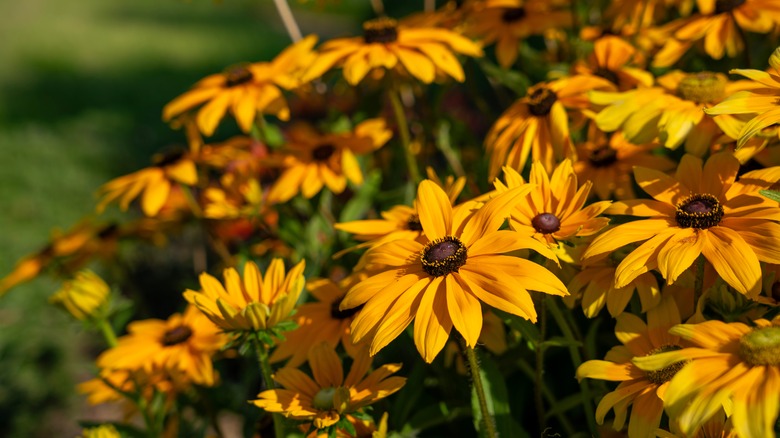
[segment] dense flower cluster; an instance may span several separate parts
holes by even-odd
[[[124,401],[130,415],[139,411],[149,434],[220,434],[217,416],[224,408],[245,417],[254,433],[287,436],[294,425],[309,436],[387,436],[388,428],[407,434],[453,435],[462,432],[462,412],[471,412],[479,436],[541,436],[550,426],[567,436],[586,430],[595,437],[612,410],[611,427],[632,437],[705,436],[771,437],[777,433],[780,404],[780,141],[780,48],[774,51],[780,23],[780,2],[773,0],[614,0],[604,11],[572,1],[466,0],[397,20],[381,15],[364,23],[361,35],[329,39],[311,35],[292,44],[271,61],[237,64],[203,79],[163,108],[163,119],[186,132],[188,148],[155,157],[152,166],[112,180],[99,189],[98,213],[116,201],[124,212],[138,199],[138,218],[107,227],[83,223],[24,260],[0,282],[0,294],[46,270],[68,279],[52,300],[105,334],[109,348],[97,357],[98,378],[81,386],[91,402]],[[169,237],[194,228],[202,240],[191,250],[199,285],[188,279],[169,296],[185,311],[157,320],[155,302],[133,297],[135,319],[117,340],[113,324],[123,324],[116,294],[94,272],[78,271],[97,256],[119,263],[118,241],[165,243]],[[770,70],[755,70],[735,58],[747,52],[769,58]],[[225,399],[248,396],[256,411],[251,416]],[[85,432],[86,436],[113,436],[108,427]],[[731,80],[722,66],[746,67],[730,71],[748,79]],[[447,366],[455,353],[465,357],[455,368]],[[611,392],[602,381],[620,382]]]

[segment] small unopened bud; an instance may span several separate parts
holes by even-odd
[[[109,286],[97,275],[93,272],[88,270],[84,270],[77,273],[73,279],[64,282],[61,288],[53,295],[49,299],[50,303],[57,305],[63,308],[77,319],[82,320],[96,317],[105,304],[109,293]]]

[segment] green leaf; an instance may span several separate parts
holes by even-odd
[[[539,343],[541,338],[541,334],[537,326],[529,320],[504,312],[496,310],[496,313],[512,328],[520,332],[521,336],[527,341],[531,350],[534,350]]]
[[[570,347],[572,346],[579,347],[583,344],[579,341],[566,339],[567,338],[560,336],[552,337],[547,339],[539,344],[542,348],[551,347]]]
[[[759,193],[760,194],[769,199],[778,202],[780,202],[780,191],[774,190],[760,190]]]
[[[517,71],[505,69],[482,58],[478,63],[486,75],[506,87],[516,92],[519,97],[525,94],[527,89],[531,84],[527,76]]]
[[[390,420],[393,424],[398,425],[405,424],[412,414],[416,410],[417,402],[422,394],[424,389],[424,381],[426,369],[424,365],[420,362],[416,362],[411,371],[403,388],[396,394],[395,399],[391,413]]]
[[[496,428],[499,437],[529,437],[528,433],[511,417],[509,398],[504,377],[495,362],[489,356],[479,355],[479,370],[486,399],[488,411],[493,418]],[[471,400],[475,428],[479,431],[480,436],[486,436],[485,425],[476,391],[472,385]]]
[[[381,172],[374,170],[367,174],[364,183],[355,193],[353,197],[346,203],[339,216],[339,222],[346,222],[361,219],[365,217],[367,212],[372,206],[381,182]]]

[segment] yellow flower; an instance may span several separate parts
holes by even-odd
[[[448,197],[440,187],[430,180],[424,180],[419,186],[415,203],[424,234],[421,241],[411,239],[395,240],[370,249],[364,257],[367,265],[372,266],[371,276],[351,288],[341,304],[341,310],[365,305],[352,323],[353,340],[359,342],[370,333],[374,334],[370,349],[371,355],[375,354],[399,335],[415,319],[414,338],[418,350],[425,361],[430,363],[445,345],[453,325],[469,347],[475,346],[483,325],[482,303],[534,321],[536,314],[528,289],[561,296],[569,294],[560,280],[543,267],[524,259],[500,254],[524,248],[533,249],[549,258],[554,258],[553,251],[536,240],[510,230],[499,230],[512,208],[532,187],[525,185],[508,191],[489,201],[474,214],[469,208],[453,208]]]
[[[620,200],[627,199],[632,199],[636,197],[632,182],[633,166],[640,166],[654,169],[665,172],[674,169],[676,163],[665,156],[652,154],[653,150],[660,145],[654,142],[637,145],[631,143],[626,140],[622,132],[616,132],[607,140],[606,136],[599,131],[591,130],[594,132],[587,141],[576,146],[578,160],[573,163],[573,168],[578,177],[582,180],[593,182],[593,191],[599,199],[606,200],[616,198]]]
[[[747,81],[729,82],[724,74],[710,72],[690,73],[675,71],[658,78],[658,86],[650,88],[642,88],[621,93],[596,91],[589,94],[593,104],[604,107],[595,118],[598,127],[607,133],[621,128],[627,140],[636,144],[648,143],[658,137],[667,148],[674,149],[684,143],[686,151],[700,157],[707,153],[723,134],[735,138],[743,122],[733,116],[723,115],[714,118],[706,117],[703,110],[715,105],[731,94],[752,87]]]
[[[128,326],[128,334],[119,338],[118,345],[102,353],[97,360],[98,367],[110,370],[142,370],[148,373],[159,371],[165,372],[173,378],[179,378],[206,386],[214,386],[216,379],[211,357],[226,344],[227,338],[218,328],[193,306],[188,306],[183,314],[176,313],[167,320],[151,319],[131,322]]]
[[[737,435],[744,438],[773,438],[780,402],[780,316],[771,321],[760,319],[754,321],[754,328],[740,322],[728,323],[717,321],[708,321],[697,324],[683,324],[673,327],[670,331],[671,335],[680,337],[690,342],[693,347],[665,353],[659,356],[633,359],[636,365],[647,370],[661,369],[679,361],[690,361],[669,383],[664,400],[664,405],[671,417],[676,418],[684,434],[693,435],[705,421],[717,413],[724,404],[731,405],[732,414],[730,418]]]
[[[122,402],[124,410],[129,416],[137,410],[137,406],[122,393],[136,394],[144,398],[147,402],[151,402],[155,392],[164,393],[169,400],[174,398],[177,391],[185,388],[176,388],[170,378],[160,371],[154,370],[149,374],[142,369],[135,370],[123,369],[101,369],[99,377],[80,383],[77,387],[77,391],[87,397],[87,402],[91,405],[95,405],[107,403]]]
[[[268,202],[285,202],[300,192],[305,198],[311,198],[325,186],[335,193],[343,193],[348,180],[357,186],[363,184],[363,175],[355,155],[368,154],[384,145],[392,136],[392,132],[388,130],[383,119],[369,119],[357,125],[350,133],[321,134],[306,125],[299,125],[288,132],[288,140],[285,146],[286,154],[282,162],[284,169],[281,175],[268,192]]]
[[[466,38],[450,30],[432,27],[408,27],[389,18],[384,17],[365,22],[363,26],[364,33],[362,37],[334,39],[323,44],[317,57],[303,77],[306,82],[316,78],[333,68],[342,68],[344,77],[349,84],[356,85],[370,72],[376,69],[387,70],[402,76],[411,76],[425,83],[432,83],[437,77],[448,76],[460,82],[464,81],[465,76],[462,68],[454,53],[475,57],[483,56],[479,46]]]
[[[225,287],[215,278],[204,272],[200,277],[201,291],[188,290],[183,294],[186,300],[196,306],[212,321],[226,331],[255,331],[272,329],[281,322],[289,318],[304,285],[303,271],[305,267],[304,259],[296,265],[285,275],[284,260],[276,258],[272,260],[264,276],[260,272],[256,264],[250,261],[244,265],[243,282],[235,268],[224,269]]]
[[[86,429],[83,430],[81,437],[84,438],[121,438],[121,436],[114,426],[110,424],[105,424],[99,426]]]
[[[755,295],[760,291],[761,275],[759,260],[772,263],[780,263],[780,254],[774,249],[780,247],[780,208],[767,206],[756,192],[733,195],[741,189],[735,182],[740,163],[729,153],[720,153],[710,157],[704,167],[701,160],[691,155],[685,155],[678,166],[676,177],[670,177],[658,171],[640,167],[635,168],[634,174],[638,185],[655,199],[651,200],[631,200],[614,203],[606,213],[645,217],[649,218],[619,225],[597,236],[583,255],[583,259],[606,254],[631,243],[645,241],[617,266],[615,287],[624,287],[642,273],[657,269],[668,283],[673,283],[701,254],[711,263],[719,275],[730,285],[743,294]]]
[[[88,270],[84,270],[77,273],[72,280],[65,281],[60,289],[48,299],[52,303],[62,307],[78,320],[83,320],[98,317],[102,308],[104,308],[109,292],[109,286],[97,275],[93,272]]]
[[[296,368],[286,367],[279,370],[272,377],[285,389],[272,389],[261,392],[252,403],[268,412],[280,413],[289,418],[305,421],[312,421],[317,429],[327,428],[339,422],[342,415],[353,413],[367,406],[398,391],[405,383],[406,379],[401,377],[389,377],[401,368],[401,364],[385,364],[366,376],[372,362],[365,350],[357,355],[345,379],[342,367],[342,362],[332,347],[325,342],[311,348],[308,357],[314,380]]]
[[[541,161],[546,171],[552,171],[555,162],[571,156],[574,152],[569,134],[569,119],[565,109],[585,109],[588,103],[585,93],[596,88],[612,89],[610,82],[600,77],[579,75],[536,85],[530,88],[526,96],[518,100],[499,117],[487,135],[485,143],[488,152],[491,156],[490,161],[489,179],[494,180],[502,166],[508,166],[518,170],[523,170],[530,154],[532,161]]]
[[[306,287],[309,292],[318,301],[300,305],[297,309],[295,319],[298,324],[298,328],[285,334],[285,340],[275,349],[270,358],[272,363],[289,358],[286,367],[297,367],[304,363],[310,349],[314,346],[324,342],[335,349],[340,343],[351,357],[355,357],[360,349],[352,342],[350,334],[350,325],[360,307],[340,311],[339,306],[345,295],[347,289],[356,281],[354,276],[345,279],[338,283],[326,278],[319,278],[308,281]]]
[[[641,68],[631,66],[631,64],[641,64],[641,56],[637,49],[622,38],[612,35],[606,35],[595,41],[593,51],[588,57],[587,62],[574,63],[573,70],[575,74],[598,76],[608,80],[619,90],[623,91],[641,86],[648,87],[653,85],[654,79],[651,73]]]
[[[523,202],[517,203],[511,213],[509,224],[512,229],[525,236],[532,236],[536,239],[553,247],[562,241],[572,242],[575,237],[590,236],[596,234],[609,223],[609,218],[597,217],[609,207],[612,201],[600,201],[585,207],[592,185],[589,181],[578,187],[577,177],[573,170],[571,161],[567,159],[557,166],[550,177],[540,162],[534,162],[531,168],[529,183],[534,186]],[[497,179],[495,185],[498,193],[523,185],[523,178],[513,169],[505,166],[504,170],[506,185]]]
[[[154,165],[136,172],[115,179],[103,185],[98,191],[98,195],[102,198],[97,207],[98,214],[102,212],[108,204],[117,200],[122,210],[126,210],[131,202],[141,194],[141,210],[148,216],[157,216],[168,201],[173,185],[179,183],[191,186],[197,183],[197,170],[194,162],[187,152],[176,152],[169,154],[156,156]]]
[[[696,0],[699,14],[673,21],[665,26],[666,43],[656,55],[653,61],[653,67],[667,67],[672,65],[698,41],[703,40],[705,52],[714,59],[721,59],[724,55],[734,58],[746,48],[742,36],[744,31],[766,34],[772,32],[780,21],[780,11],[775,0]]]
[[[705,109],[706,113],[713,116],[739,114],[756,114],[753,118],[741,128],[738,134],[738,147],[742,146],[751,138],[764,129],[780,122],[780,106],[778,102],[780,95],[780,48],[777,48],[769,59],[770,70],[766,72],[757,70],[743,69],[733,70],[729,73],[739,74],[748,78],[755,82],[756,87],[748,91],[740,91],[732,94],[726,99],[714,107]]]
[[[163,110],[163,120],[168,121],[203,104],[198,111],[195,121],[202,133],[210,137],[229,108],[239,126],[243,132],[249,132],[257,114],[272,114],[286,121],[289,117],[289,109],[281,89],[293,89],[301,83],[299,77],[302,69],[306,67],[313,57],[312,49],[316,41],[316,37],[310,36],[284,50],[273,61],[235,65],[223,73],[211,75],[196,83],[191,90],[178,97],[166,105]]]
[[[680,316],[673,297],[666,295],[658,306],[648,311],[647,324],[640,318],[630,313],[623,313],[617,317],[615,334],[623,345],[614,347],[608,352],[604,360],[591,360],[584,363],[577,369],[577,379],[588,378],[621,382],[615,390],[605,395],[599,403],[596,412],[596,419],[599,424],[603,423],[606,414],[611,410],[615,411],[614,430],[621,430],[625,424],[628,407],[633,404],[628,426],[628,437],[649,437],[659,427],[663,411],[663,401],[669,392],[669,382],[685,364],[686,360],[673,361],[654,371],[644,371],[631,362],[633,358],[648,357],[655,357],[663,352],[679,350],[688,344],[683,343],[679,336],[668,333],[669,328],[680,323]]]
[[[556,29],[571,26],[571,17],[568,0],[488,0],[480,2],[470,2],[474,6],[465,14],[466,20],[466,33],[480,39],[485,45],[496,44],[495,50],[497,59],[500,65],[505,68],[511,67],[516,61],[519,51],[519,44],[525,39],[533,35],[540,35],[549,29]]]

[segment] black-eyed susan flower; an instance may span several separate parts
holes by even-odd
[[[499,230],[513,207],[532,188],[528,184],[510,190],[489,201],[474,214],[470,208],[453,208],[448,197],[440,187],[429,179],[419,184],[415,203],[423,233],[423,240],[399,239],[370,249],[365,255],[366,264],[372,266],[370,276],[350,289],[339,307],[344,310],[364,305],[352,324],[353,340],[359,342],[369,334],[373,335],[370,350],[372,356],[392,341],[414,320],[414,335],[415,345],[425,361],[430,363],[443,348],[453,327],[464,337],[467,346],[474,348],[479,337],[483,323],[482,303],[534,321],[537,315],[528,289],[556,295],[568,295],[565,286],[549,270],[527,260],[501,254],[519,249],[530,248],[550,258],[554,258],[552,251],[545,244],[510,230]]]
[[[306,289],[317,301],[299,305],[296,311],[295,320],[299,324],[297,328],[285,334],[285,339],[273,352],[270,358],[272,363],[287,359],[286,367],[298,367],[306,361],[307,354],[312,347],[321,343],[325,342],[335,349],[340,343],[351,357],[356,357],[359,351],[358,347],[352,343],[350,332],[350,326],[360,307],[344,310],[339,308],[348,288],[355,282],[357,277],[351,275],[338,283],[326,278],[313,279],[307,282]]]
[[[121,210],[126,210],[134,199],[141,196],[141,210],[148,216],[156,216],[163,209],[171,194],[173,185],[178,183],[191,186],[197,183],[198,178],[196,166],[190,154],[184,151],[178,151],[167,154],[163,154],[155,156],[153,165],[149,167],[127,175],[112,180],[102,186],[97,192],[101,199],[97,207],[99,213],[103,211],[108,204],[118,200]]]
[[[289,109],[281,89],[293,89],[301,84],[300,73],[313,58],[312,48],[316,42],[316,37],[310,36],[282,51],[273,61],[236,65],[228,68],[225,72],[208,76],[194,85],[192,89],[173,100],[163,108],[163,119],[167,121],[200,106],[194,121],[204,135],[211,136],[228,109],[232,113],[242,131],[249,132],[257,114],[272,114],[286,121],[289,117]]]
[[[517,203],[511,212],[509,224],[512,229],[525,236],[531,236],[538,240],[551,246],[557,246],[559,242],[566,241],[570,242],[576,237],[592,236],[609,224],[609,219],[598,216],[609,207],[611,201],[601,201],[585,206],[592,186],[591,182],[587,181],[580,186],[576,175],[573,170],[571,161],[567,159],[560,163],[549,176],[540,162],[534,162],[531,168],[529,183],[534,187],[522,202]],[[525,184],[519,173],[511,168],[504,167],[505,184],[498,180],[494,183],[499,193]]]
[[[85,320],[99,316],[101,311],[105,306],[110,290],[108,285],[98,275],[91,271],[84,270],[77,273],[73,279],[64,282],[61,288],[50,297],[49,301],[53,304],[60,306],[70,313],[73,317],[79,320]]]
[[[405,384],[406,378],[390,376],[402,368],[400,364],[384,364],[366,376],[372,361],[365,350],[358,354],[353,363],[347,376],[345,377],[341,360],[331,346],[326,343],[322,343],[311,348],[308,354],[308,359],[314,379],[297,369],[290,367],[279,369],[272,378],[284,388],[267,390],[258,394],[258,399],[250,401],[255,405],[269,412],[280,413],[288,418],[312,423],[316,429],[322,429],[337,425],[342,418],[398,391]]]
[[[482,50],[477,44],[453,31],[444,28],[428,27],[409,27],[390,18],[382,17],[363,23],[363,37],[333,39],[323,44],[319,49],[319,54],[304,75],[305,82],[321,76],[327,71],[334,68],[342,68],[344,77],[349,84],[356,85],[373,70],[388,71],[403,77],[412,77],[424,83],[430,83],[439,77],[449,77],[461,82],[466,79],[461,65],[455,54],[477,57],[482,56]]]
[[[497,60],[502,67],[508,68],[514,64],[518,56],[520,42],[533,35],[541,35],[549,29],[558,29],[571,25],[571,15],[568,0],[487,0],[478,2],[471,2],[471,6],[466,15],[466,33],[481,40],[485,45],[495,44],[495,51]]]
[[[574,64],[573,69],[574,74],[599,76],[611,82],[618,90],[623,91],[639,87],[649,87],[653,85],[654,79],[651,73],[641,68],[643,59],[639,51],[624,39],[613,35],[607,35],[595,40],[593,51],[588,57],[586,61],[581,61]]]
[[[286,273],[283,260],[277,258],[272,260],[263,276],[254,262],[246,262],[242,277],[235,268],[225,269],[224,274],[225,287],[213,276],[203,272],[200,277],[201,291],[187,290],[184,294],[185,299],[194,305],[219,327],[228,332],[253,332],[272,329],[281,322],[289,319],[304,285],[303,271],[305,267],[304,259]]]
[[[706,113],[714,116],[739,114],[756,115],[746,123],[737,134],[738,146],[743,146],[746,142],[764,129],[780,122],[780,105],[778,101],[780,97],[780,47],[769,58],[770,70],[766,71],[743,69],[732,70],[731,73],[742,75],[753,81],[757,85],[753,89],[740,91],[730,94],[725,100],[710,108],[705,109]]]
[[[668,283],[673,283],[701,254],[709,261],[724,281],[743,294],[755,295],[760,291],[761,275],[759,260],[772,263],[780,263],[780,258],[774,249],[780,245],[780,209],[766,204],[757,193],[741,193],[739,183],[735,182],[740,163],[730,153],[720,153],[710,157],[703,166],[702,160],[687,154],[681,160],[674,178],[658,171],[640,167],[635,168],[634,174],[638,185],[655,199],[630,200],[614,203],[606,213],[645,217],[649,218],[619,225],[597,236],[583,254],[584,259],[609,253],[630,243],[646,241],[626,256],[616,269],[615,287],[624,287],[642,273],[657,269]]]
[[[87,428],[82,431],[81,438],[121,438],[121,436],[117,430],[113,425],[109,424],[105,424],[94,427]]]
[[[599,199],[604,200],[615,198],[620,200],[627,199],[632,199],[636,197],[632,182],[633,166],[640,166],[655,169],[664,172],[674,169],[676,163],[665,156],[653,154],[652,151],[661,145],[654,142],[637,145],[628,142],[622,133],[618,131],[609,137],[598,131],[593,130],[587,141],[576,145],[578,159],[573,164],[573,168],[579,179],[593,182],[593,191]]]
[[[595,91],[590,94],[591,102],[603,108],[595,118],[598,127],[608,133],[622,128],[624,136],[632,143],[639,144],[652,142],[658,137],[667,148],[674,149],[683,144],[686,151],[700,157],[706,154],[715,143],[729,141],[720,139],[723,134],[734,136],[744,122],[730,115],[722,115],[714,118],[706,117],[703,110],[714,106],[733,93],[753,86],[746,81],[729,81],[724,74],[710,72],[688,73],[674,71],[658,78],[656,87],[642,88],[621,93]]]
[[[614,347],[608,352],[604,360],[591,360],[581,364],[576,373],[578,379],[589,378],[621,382],[615,390],[605,395],[600,401],[596,411],[596,420],[601,425],[610,409],[615,411],[614,430],[622,430],[628,416],[628,407],[633,405],[628,422],[628,437],[650,437],[660,425],[664,409],[665,394],[668,394],[669,382],[686,363],[686,359],[670,362],[665,366],[653,371],[643,371],[632,362],[632,358],[651,357],[669,351],[677,351],[688,345],[675,334],[669,334],[668,329],[681,322],[680,315],[674,300],[671,296],[666,296],[658,306],[648,311],[646,324],[641,318],[629,313],[624,313],[618,316],[615,331],[617,337],[623,345]]]
[[[771,321],[762,318],[755,321],[752,327],[741,322],[727,323],[713,320],[695,324],[681,324],[672,328],[669,333],[687,341],[693,346],[653,357],[635,358],[633,363],[649,372],[658,372],[675,363],[687,363],[670,381],[664,397],[664,406],[686,435],[690,436],[696,433],[702,424],[717,413],[723,404],[731,406],[731,420],[738,436],[746,438],[771,438],[775,436],[775,427],[780,405],[780,317],[776,317]]]
[[[573,155],[574,151],[569,132],[569,118],[565,109],[585,109],[588,105],[586,92],[596,89],[612,89],[611,83],[605,79],[594,76],[578,75],[535,85],[528,89],[527,95],[517,101],[498,118],[487,135],[485,145],[490,156],[489,179],[494,179],[504,165],[519,170],[523,169],[530,155],[532,161],[541,161],[546,170],[551,171],[556,162]]]
[[[314,197],[325,186],[334,193],[344,192],[348,180],[355,185],[362,185],[363,175],[355,155],[367,154],[383,146],[392,136],[383,119],[369,119],[357,125],[352,132],[323,134],[306,125],[299,125],[289,130],[282,160],[283,171],[268,193],[268,202],[285,202],[299,193],[308,198]]]
[[[775,0],[696,0],[698,13],[668,23],[663,29],[666,43],[655,56],[653,62],[653,67],[667,67],[672,65],[696,43],[703,40],[705,52],[714,59],[721,59],[724,55],[732,58],[745,50],[744,31],[766,34],[774,30],[780,21],[780,4]]]
[[[98,367],[109,370],[142,370],[148,374],[155,372],[163,372],[175,379],[183,379],[200,385],[211,386],[215,384],[217,378],[212,362],[212,356],[224,346],[228,339],[219,329],[194,306],[189,305],[183,314],[175,313],[168,320],[150,319],[131,322],[128,326],[128,334],[119,338],[117,346],[102,353],[97,360]]]

